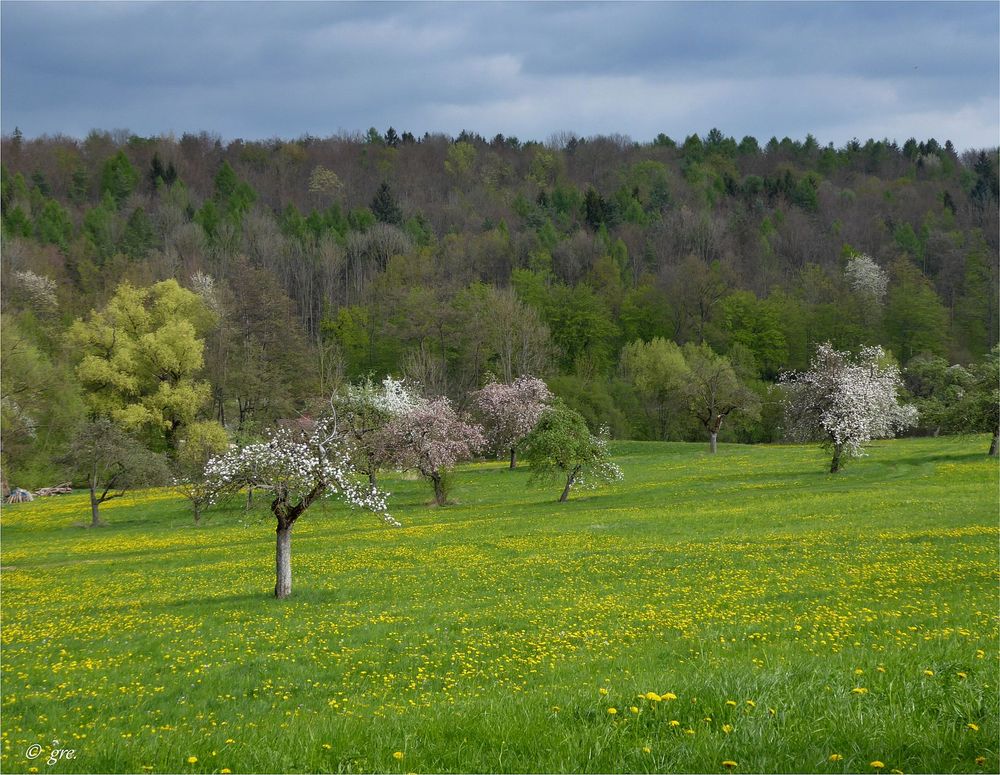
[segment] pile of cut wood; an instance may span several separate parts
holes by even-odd
[[[72,494],[72,487],[70,482],[64,482],[64,483],[49,487],[40,488],[34,492],[34,497],[44,497],[56,495],[68,494]]]
[[[66,494],[70,494],[72,491],[71,482],[66,482],[53,486],[41,488],[33,493],[20,488],[13,488],[4,500],[7,503],[16,503],[29,502],[38,497],[43,497]]]

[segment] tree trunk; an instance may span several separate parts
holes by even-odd
[[[193,509],[194,521],[197,526],[200,522],[201,510],[201,506],[199,502],[193,502]]]
[[[998,456],[1000,453],[1000,431],[995,431],[992,437],[990,446],[989,451],[989,456]]]
[[[374,468],[368,471],[368,478],[371,490],[374,491],[377,486],[377,480],[376,471]]]
[[[94,483],[90,483],[90,497],[92,520],[90,526],[92,527],[96,527],[100,525],[99,514],[99,502],[96,495]]]
[[[250,510],[253,506],[253,499],[254,489],[251,485],[247,491],[246,510]]]
[[[559,502],[565,502],[567,501],[572,486],[575,481],[575,478],[580,468],[576,468],[568,475],[565,487],[560,497]]]
[[[434,488],[435,501],[437,505],[442,506],[446,504],[446,494],[441,475],[439,474],[433,474],[431,476]]]
[[[717,432],[710,432],[710,451],[713,455],[717,452]]]
[[[841,468],[842,445],[835,444],[833,448],[833,457],[830,470],[830,473],[837,473]]]
[[[276,574],[275,597],[281,599],[288,597],[291,593],[291,526],[282,527],[280,524],[277,529],[276,558]]]
[[[516,448],[512,446],[510,450],[510,469],[516,469]]]

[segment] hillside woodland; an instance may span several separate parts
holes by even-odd
[[[869,140],[824,147],[815,140],[732,138],[718,131],[639,144],[624,136],[579,137],[566,132],[541,143],[506,137],[415,135],[391,128],[353,136],[226,142],[208,133],[141,138],[126,131],[94,131],[85,138],[5,136],[2,141],[2,438],[6,479],[30,487],[61,481],[59,460],[80,420],[98,415],[119,418],[152,450],[170,451],[192,423],[216,419],[234,439],[253,439],[280,420],[311,413],[344,382],[393,374],[419,383],[427,395],[447,396],[460,411],[483,384],[536,374],[595,430],[605,425],[615,437],[682,440],[704,437],[698,419],[645,379],[654,343],[710,348],[757,397],[760,409],[722,426],[720,440],[751,442],[782,438],[776,383],[783,372],[805,369],[818,342],[847,350],[880,344],[904,369],[915,398],[931,376],[941,384],[949,365],[981,363],[998,341],[998,149],[957,151],[950,142]],[[936,432],[942,428],[931,411],[916,432]]]

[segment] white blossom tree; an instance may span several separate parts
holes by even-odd
[[[852,289],[857,294],[868,297],[880,304],[885,297],[887,291],[889,279],[888,275],[870,256],[863,254],[849,258],[845,270],[845,274]]]
[[[447,398],[439,397],[421,401],[389,422],[379,434],[386,447],[386,456],[398,469],[415,469],[433,484],[435,501],[439,505],[445,505],[447,498],[446,473],[460,461],[470,459],[487,444],[480,426],[464,421],[454,410]]]
[[[835,350],[829,342],[818,345],[808,371],[783,375],[781,380],[786,391],[786,432],[791,439],[799,441],[819,440],[833,451],[831,473],[839,472],[846,458],[863,456],[866,445],[873,439],[888,438],[916,423],[917,413],[913,406],[899,403],[898,391],[903,387],[898,367],[888,361],[881,347],[864,347],[855,359],[848,353]]]
[[[510,383],[491,382],[472,395],[473,406],[483,419],[487,442],[491,448],[499,452],[509,452],[511,469],[516,468],[516,447],[533,429],[553,396],[543,380],[527,375],[522,375]]]
[[[379,385],[369,378],[357,384],[348,384],[334,396],[333,403],[337,416],[338,427],[350,441],[351,458],[357,470],[368,477],[371,487],[375,488],[378,469],[390,463],[390,445],[385,444],[383,436],[380,432],[388,422],[415,407],[421,399],[417,390],[405,381],[386,376]]]
[[[268,441],[230,448],[225,454],[209,461],[206,467],[206,477],[220,490],[234,486],[255,486],[272,492],[271,511],[277,521],[275,598],[284,598],[291,594],[291,530],[296,521],[320,497],[336,496],[350,505],[366,509],[381,517],[386,524],[398,527],[399,523],[388,513],[385,494],[358,482],[351,463],[347,440],[337,429],[331,416],[318,421],[306,432],[284,427],[274,433]]]

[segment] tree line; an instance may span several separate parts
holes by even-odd
[[[947,142],[852,141],[839,149],[806,141],[733,139],[716,130],[677,141],[662,135],[643,145],[621,136],[580,138],[568,133],[541,143],[471,134],[415,136],[392,129],[356,136],[225,143],[210,134],[142,138],[126,132],[92,132],[87,138],[6,136],[2,141],[2,462],[5,475],[29,486],[51,483],[82,419],[102,417],[134,432],[145,448],[177,458],[199,423],[216,422],[232,440],[255,440],[279,421],[312,414],[338,388],[379,374],[402,376],[464,411],[481,388],[534,373],[595,432],[605,426],[613,437],[771,441],[787,432],[775,386],[783,371],[805,371],[820,342],[843,351],[878,345],[901,366],[905,385],[921,408],[919,432],[986,429],[965,402],[997,341],[997,149],[958,152]]]

